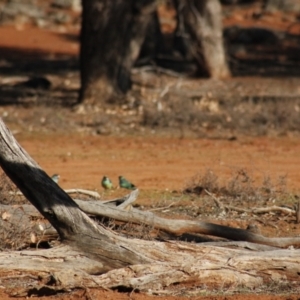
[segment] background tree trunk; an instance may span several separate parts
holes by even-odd
[[[132,240],[133,247],[138,251],[151,253],[156,259],[147,264],[138,264],[127,267],[112,270],[104,274],[96,272],[101,268],[101,263],[95,260],[87,258],[85,253],[67,246],[56,247],[52,249],[15,252],[0,251],[0,275],[1,285],[5,287],[7,292],[11,288],[15,296],[27,296],[37,292],[41,289],[62,291],[77,288],[123,288],[157,294],[168,291],[180,291],[182,284],[191,284],[195,286],[204,287],[206,291],[219,289],[221,291],[230,287],[236,289],[260,289],[264,286],[278,290],[282,284],[287,284],[292,292],[299,284],[299,249],[283,250],[251,251],[251,244],[245,245],[244,249],[239,247],[227,248],[217,246],[169,242],[165,243],[154,241]]]
[[[159,19],[157,10],[155,10],[152,14],[149,22],[147,28],[145,35],[145,39],[142,45],[140,53],[137,61],[137,65],[140,65],[151,64],[155,63],[157,56],[164,51],[164,40],[163,35],[161,31]]]
[[[125,94],[131,87],[130,71],[139,54],[141,46],[145,37],[148,24],[156,7],[156,0],[130,0],[126,1],[120,0],[84,0],[82,3],[82,18],[81,41],[80,59],[81,77],[81,88],[79,101],[91,104],[99,103],[112,99],[112,97]]]
[[[227,63],[223,41],[222,20],[222,15],[221,6],[218,0],[174,0],[175,5],[179,16],[183,16],[178,18],[177,37],[181,37],[182,47],[186,53],[186,57],[194,56],[198,63],[200,72],[205,74],[213,78],[225,78],[230,76],[230,72]]]

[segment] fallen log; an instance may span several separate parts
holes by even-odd
[[[237,241],[245,241],[277,247],[285,248],[291,246],[300,246],[300,237],[288,237],[274,238],[264,237],[263,235],[247,230],[205,222],[189,220],[168,219],[160,217],[150,212],[141,211],[137,209],[133,208],[131,210],[127,211],[122,210],[117,207],[111,207],[103,205],[101,202],[90,201],[88,202],[80,200],[74,200],[84,212],[98,216],[103,216],[126,222],[141,224],[145,224],[165,231],[177,235],[181,235],[185,233],[195,233],[215,236]]]
[[[6,287],[6,291],[12,296],[41,295],[41,290],[62,291],[70,291],[70,289],[99,287],[106,288],[123,288],[150,293],[157,293],[161,291],[181,289],[181,284],[193,282],[207,291],[212,287],[213,289],[236,288],[252,289],[269,284],[273,286],[285,284],[289,284],[291,292],[293,287],[299,286],[299,278],[298,269],[300,261],[299,250],[285,250],[251,251],[243,249],[233,249],[214,246],[207,246],[177,242],[169,242],[165,243],[130,239],[136,251],[148,252],[150,248],[155,254],[156,260],[150,263],[133,265],[109,271],[103,274],[98,274],[98,270],[103,268],[102,263],[86,257],[81,251],[77,251],[68,246],[60,246],[52,249],[44,250],[13,252],[0,252],[0,271],[1,285]],[[18,280],[18,288],[16,288],[15,280]]]
[[[85,201],[77,199],[74,200],[78,205],[81,210],[90,215],[110,218],[128,223],[143,224],[153,227],[178,236],[186,233],[193,234],[202,234],[220,237],[236,241],[246,241],[275,247],[286,248],[290,246],[299,247],[300,245],[300,237],[278,237],[274,238],[266,237],[257,232],[246,229],[242,229],[200,221],[187,220],[169,219],[158,216],[151,212],[144,211],[143,212],[130,206],[135,200],[138,194],[138,189],[121,198],[105,201]],[[42,230],[35,230],[36,240],[42,237],[45,238],[46,230],[45,226],[36,227]],[[23,205],[21,209],[32,215],[35,215],[36,211],[33,206]],[[0,206],[0,211],[4,211],[9,212],[10,215],[13,215],[8,206]],[[47,233],[49,233],[53,238],[53,231],[49,231],[49,225]]]

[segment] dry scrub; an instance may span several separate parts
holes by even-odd
[[[236,201],[251,201],[252,204],[265,202],[271,199],[275,201],[285,198],[288,196],[286,180],[286,176],[281,176],[275,181],[269,176],[264,176],[261,183],[257,182],[250,173],[245,169],[241,168],[236,171],[227,182],[221,183],[217,175],[210,169],[203,174],[197,174],[190,179],[183,191],[184,193],[200,195],[207,195],[206,191],[216,194],[219,196],[226,197]]]

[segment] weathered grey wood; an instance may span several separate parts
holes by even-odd
[[[138,265],[118,270],[113,270],[97,278],[97,282],[101,285],[107,287],[112,287],[119,286],[121,281],[123,286],[143,290],[161,290],[175,283],[182,283],[187,282],[191,279],[208,287],[212,286],[218,289],[227,286],[254,288],[268,283],[277,284],[298,278],[299,256],[299,250],[280,250],[259,252],[255,252],[202,246],[197,248],[192,245],[174,244],[169,245],[165,250],[169,252],[171,261],[174,252],[180,255],[177,256],[178,261],[166,262],[159,264]]]
[[[197,59],[198,63],[202,68],[201,69],[206,71],[210,77],[218,79],[222,78],[226,78],[230,76],[230,71],[226,59],[225,49],[223,44],[222,23],[222,9],[219,0],[176,0],[175,2],[178,10],[182,15],[185,31],[177,34],[182,35],[187,31],[191,36],[187,46],[189,52]]]
[[[103,268],[101,263],[88,258],[81,252],[66,246],[62,246],[47,250],[12,252],[0,252],[0,277],[2,285],[6,283],[7,292],[13,283],[13,291],[26,297],[26,292],[44,287],[60,290],[66,290],[78,287],[101,287],[108,288],[125,287],[149,292],[151,288],[153,293],[170,287],[174,291],[174,284],[192,282],[198,282],[203,286],[212,286],[216,289],[226,286],[249,288],[261,287],[261,285],[270,283],[274,285],[290,281],[299,281],[300,250],[251,251],[238,249],[229,249],[212,246],[200,246],[196,244],[190,244],[179,242],[166,243],[154,242],[132,239],[131,241],[135,249],[143,252],[150,251],[156,254],[157,260],[149,264],[135,265],[109,271],[105,274],[99,275],[97,271]],[[15,281],[10,281],[11,278],[18,279],[19,291],[16,287]]]
[[[6,222],[7,221],[11,223],[16,222],[17,227],[21,218],[22,220],[22,225],[26,230],[27,236],[24,236],[23,244],[28,246],[31,243],[39,243],[42,241],[49,241],[58,239],[58,232],[51,226],[47,220],[43,219],[39,212],[31,205],[25,204],[17,206],[5,205],[0,205],[0,215],[5,219],[0,221]],[[87,202],[87,205],[80,205],[87,201],[75,200],[84,211],[85,206],[89,207],[89,204],[96,204],[96,208],[93,215],[95,215],[112,218],[121,221],[133,223],[143,223],[142,219],[138,222],[134,219],[127,219],[131,217],[123,209],[120,213],[120,208],[114,209],[110,208],[106,209],[106,205],[111,205],[111,200],[100,202],[102,203],[92,202],[94,203]],[[255,244],[250,242],[237,241],[217,241],[215,242],[202,242],[202,245],[208,245],[220,247],[224,247],[243,248],[253,250],[265,251],[279,249],[275,247],[264,245]],[[134,197],[137,193],[135,191],[124,197],[130,200],[130,196]],[[154,216],[152,224],[147,224],[157,228],[155,220],[156,216]],[[148,212],[142,212],[138,211],[138,215],[148,214]],[[36,219],[35,221],[29,221],[32,217]],[[166,222],[170,221],[173,222],[173,220],[166,219]]]
[[[246,229],[242,229],[200,221],[173,219],[169,219],[158,216],[151,212],[143,211],[133,208],[128,210],[128,206],[135,200],[138,194],[138,190],[136,190],[122,198],[105,201],[86,201],[75,199],[75,201],[81,210],[90,215],[105,217],[108,217],[120,221],[148,225],[154,228],[159,229],[178,236],[186,233],[195,234],[202,234],[220,237],[236,241],[244,241],[276,247],[285,248],[291,246],[300,246],[300,237],[278,237],[274,238],[266,237],[257,232],[250,231]],[[47,232],[40,231],[35,231],[37,238],[42,234],[43,236]],[[28,212],[30,215],[30,207],[23,205],[23,210]],[[0,212],[7,207],[0,206]],[[35,210],[32,206],[32,214],[34,214]],[[113,206],[118,203],[120,206]],[[8,206],[7,211],[10,211]]]
[[[114,206],[118,206],[118,208],[123,209],[127,208],[130,205],[135,201],[139,193],[139,190],[137,189],[135,190],[121,198],[118,198],[109,200],[101,201],[101,204],[109,205]],[[91,201],[93,201],[92,199]],[[76,200],[75,201],[76,203]]]
[[[84,194],[90,196],[94,198],[100,198],[100,196],[98,192],[92,191],[81,189],[68,189],[64,191],[68,194],[75,194],[73,193],[80,194]]]
[[[213,242],[206,242],[202,245],[208,246],[225,247],[229,247],[235,249],[246,249],[254,251],[271,251],[278,250],[281,248],[271,246],[258,244],[249,242],[237,241],[217,241]]]
[[[149,225],[162,230],[178,235],[186,233],[194,233],[211,235],[225,238],[237,241],[245,241],[277,247],[300,246],[300,237],[290,237],[274,238],[264,237],[263,235],[251,232],[252,231],[237,228],[200,221],[171,219],[162,218],[150,212],[146,212],[133,208],[131,210],[127,211],[122,210],[117,207],[106,206],[98,201],[90,201],[88,202],[80,200],[75,200],[76,202],[82,210],[89,214],[108,217],[126,222]]]

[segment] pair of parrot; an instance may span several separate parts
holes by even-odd
[[[119,185],[122,189],[123,188],[131,190],[135,190],[136,188],[137,187],[122,176],[119,176]],[[112,189],[113,187],[113,185],[110,179],[106,176],[104,176],[101,182],[102,187],[105,189]]]
[[[135,185],[130,182],[123,177],[124,176],[119,176],[119,187],[127,189],[132,190],[136,189]],[[113,185],[110,179],[106,176],[104,176],[101,182],[102,187],[105,189],[112,189],[113,187]],[[60,176],[59,174],[55,174],[51,177],[54,182],[58,184],[59,178],[60,180]]]

